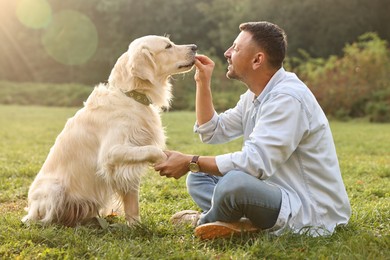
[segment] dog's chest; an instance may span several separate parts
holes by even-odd
[[[159,110],[152,105],[148,106],[134,102],[129,102],[129,98],[122,94],[118,96],[115,92],[111,92],[100,88],[94,90],[86,104],[86,110],[83,118],[87,121],[92,121],[94,125],[91,128],[103,143],[111,139],[113,143],[124,143],[131,144],[135,146],[154,145],[161,147],[165,147],[165,135],[160,116]]]
[[[162,148],[165,147],[165,138],[166,140],[164,129],[159,114],[151,113],[144,113],[143,116],[136,117],[135,118],[133,114],[128,120],[127,125],[127,132],[126,130],[128,142],[135,144],[139,146],[148,145],[155,145]]]

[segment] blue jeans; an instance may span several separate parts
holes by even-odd
[[[281,191],[278,187],[270,185],[248,174],[238,171],[230,171],[222,177],[213,176],[202,173],[189,173],[187,177],[187,188],[190,195],[195,202],[203,211],[198,224],[203,224],[217,221],[230,222],[238,221],[241,217],[247,217],[257,228],[266,229],[273,227],[276,222],[281,207],[282,195]]]

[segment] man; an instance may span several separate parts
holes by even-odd
[[[187,178],[187,186],[189,193],[197,205],[204,211],[200,214],[195,211],[183,211],[172,216],[175,222],[191,221],[196,225],[195,234],[204,239],[228,236],[244,231],[268,230],[278,235],[288,230],[313,236],[331,234],[337,225],[346,224],[350,216],[350,205],[342,179],[332,135],[327,119],[312,93],[296,75],[285,71],[283,66],[287,45],[286,34],[278,26],[268,22],[251,22],[240,25],[240,32],[233,44],[224,54],[229,64],[227,78],[241,80],[249,89],[243,94],[235,107],[219,115],[215,112],[212,101],[211,80],[214,63],[206,56],[198,55],[196,62],[196,117],[195,132],[199,134],[203,142],[212,144],[228,142],[240,136],[244,139],[241,151],[215,156],[195,156],[173,151],[165,151],[168,157],[166,161],[155,165],[155,170],[160,172],[161,176],[172,177],[178,179],[191,170]]]

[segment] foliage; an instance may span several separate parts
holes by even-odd
[[[387,42],[379,38],[377,34],[373,33],[366,33],[359,37],[357,42],[351,44],[347,44],[344,49],[344,54],[342,57],[332,56],[327,59],[319,58],[314,58],[302,51],[302,59],[295,58],[290,60],[290,66],[295,66],[294,70],[298,73],[311,89],[327,114],[339,118],[361,117],[366,115],[370,116],[372,121],[376,121],[389,122],[390,96],[389,97],[390,81],[390,53]]]
[[[176,180],[162,178],[151,169],[143,178],[140,197],[142,224],[133,228],[123,226],[124,220],[122,216],[109,220],[114,223],[105,229],[85,226],[70,228],[55,226],[42,227],[38,225],[25,226],[20,223],[24,210],[29,185],[40,168],[56,137],[61,130],[67,118],[76,112],[77,108],[55,108],[24,106],[0,106],[0,219],[0,259],[181,259],[388,259],[388,249],[390,241],[390,199],[389,187],[390,167],[389,160],[390,143],[385,141],[390,139],[390,124],[369,124],[365,122],[353,121],[347,123],[339,122],[331,122],[344,180],[352,206],[353,215],[348,226],[341,228],[332,236],[315,238],[287,234],[280,237],[274,237],[266,233],[212,241],[201,241],[194,237],[192,227],[174,227],[168,221],[171,215],[180,210],[187,209],[197,209],[186,191],[184,178]],[[191,132],[195,116],[193,112],[169,112],[163,114],[163,121],[167,131],[169,149],[175,149],[186,153],[208,155],[222,154],[240,149],[240,140],[224,145],[209,145],[201,144],[198,137]]]
[[[214,105],[219,112],[235,105],[239,95],[245,91],[245,87],[238,82],[225,79],[226,63],[222,53],[231,45],[239,30],[238,25],[244,21],[266,20],[276,23],[286,30],[289,40],[289,62],[285,64],[306,82],[315,94],[328,115],[342,119],[354,117],[369,116],[373,122],[388,122],[390,106],[389,95],[385,90],[389,88],[389,48],[386,43],[390,38],[390,32],[385,25],[390,23],[390,18],[382,0],[330,0],[326,1],[314,0],[291,1],[287,0],[238,0],[177,0],[165,1],[163,5],[160,0],[118,0],[114,1],[100,0],[70,0],[66,1],[52,0],[0,0],[0,94],[0,103],[34,104],[74,106],[80,105],[95,84],[106,81],[115,62],[133,39],[147,34],[171,35],[171,39],[178,44],[197,43],[200,53],[210,55],[216,63],[213,82]],[[193,74],[175,76],[172,110],[192,110],[194,106],[194,90]],[[18,86],[10,82],[47,82],[37,87],[36,92],[26,86],[31,83],[23,83],[17,91]],[[76,89],[74,84],[84,84],[89,86]],[[67,84],[73,84],[67,91]],[[57,88],[54,83],[62,84]]]
[[[387,42],[374,33],[367,33],[360,36],[357,41],[344,47],[344,55],[340,57],[334,55],[327,58],[314,58],[304,50],[300,50],[300,57],[289,58],[285,65],[286,69],[296,72],[301,79],[309,86],[327,115],[339,119],[345,120],[358,117],[369,117],[371,122],[390,122],[390,74],[390,50]],[[0,104],[28,104],[58,106],[81,106],[92,90],[92,86],[88,86],[77,84],[60,84],[48,83],[44,84],[26,83],[15,83],[0,81]],[[212,52],[207,53],[215,62],[215,68],[212,80],[212,86],[214,105],[217,111],[221,112],[235,105],[240,95],[246,91],[246,87],[240,82],[226,78],[226,63],[220,61]],[[194,71],[181,75],[175,75],[172,79],[174,97],[171,110],[194,110],[195,83],[193,79]]]
[[[387,89],[375,91],[372,95],[372,99],[367,103],[366,108],[366,114],[368,114],[371,122],[390,122],[390,88],[387,88]]]
[[[162,35],[169,34],[174,41],[180,44],[189,43],[197,43],[200,53],[211,52],[223,61],[223,53],[231,44],[238,32],[238,25],[243,22],[257,20],[267,20],[278,24],[285,29],[289,37],[289,56],[296,56],[299,49],[304,49],[313,57],[324,57],[341,54],[344,45],[353,41],[360,35],[370,31],[377,32],[380,37],[390,41],[390,32],[385,25],[390,23],[387,6],[383,4],[383,0],[345,0],[341,2],[337,0],[304,0],[300,1],[280,0],[276,2],[272,0],[197,0],[172,0],[168,1],[152,0],[139,1],[133,0],[118,0],[114,1],[100,0],[69,0],[65,1],[55,0],[0,0],[0,80],[49,82],[94,84],[105,81],[116,59],[124,52],[131,41],[140,36],[152,34]]]

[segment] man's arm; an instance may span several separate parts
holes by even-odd
[[[194,78],[196,82],[196,117],[198,125],[201,125],[211,120],[214,114],[214,107],[212,102],[211,83],[211,78],[212,74],[215,64],[211,59],[206,56],[202,55],[197,55],[195,60],[196,72]]]

